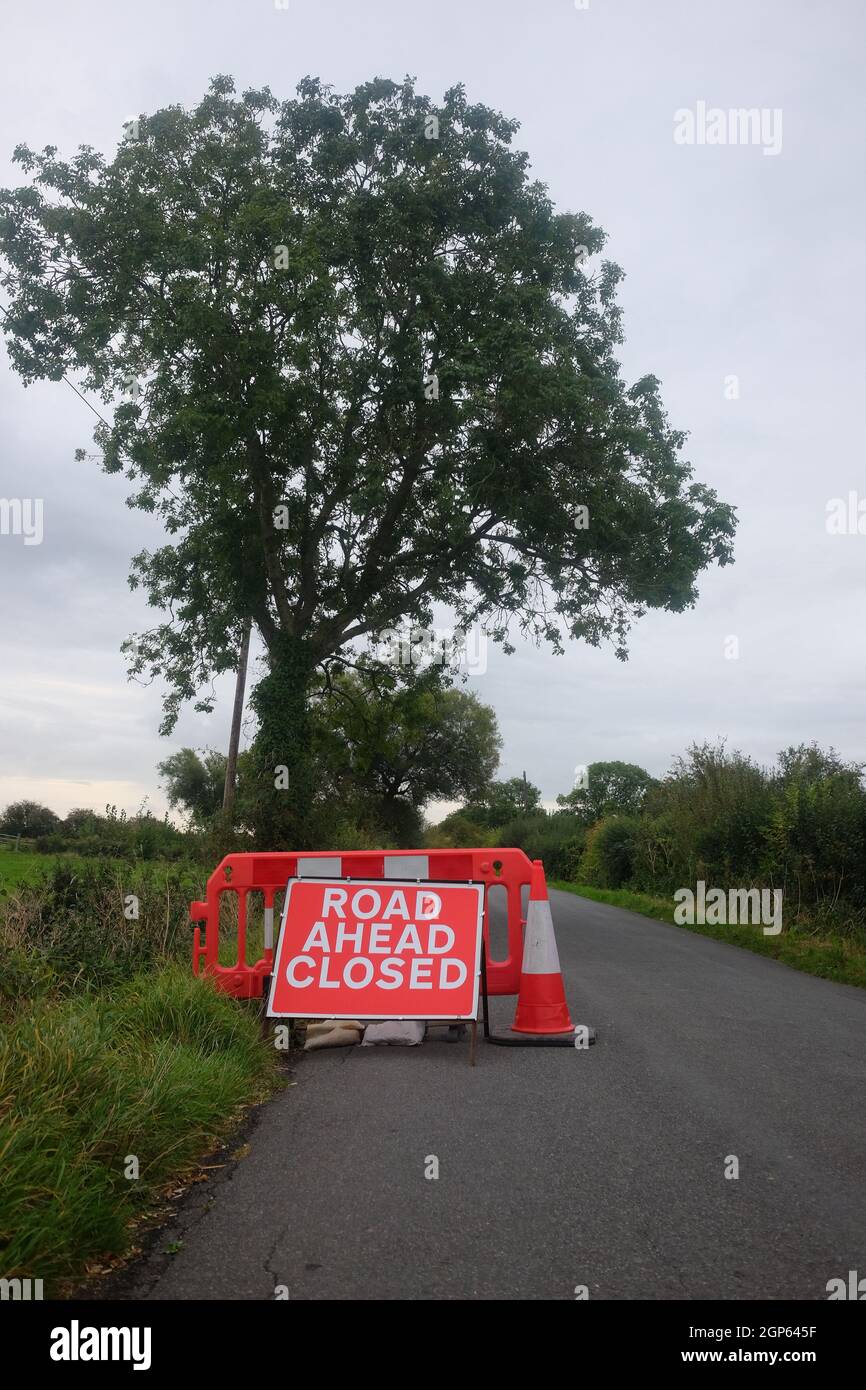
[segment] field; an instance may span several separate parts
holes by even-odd
[[[57,856],[48,856],[25,850],[14,851],[3,847],[0,851],[0,893],[3,889],[22,883],[33,882],[39,875]]]

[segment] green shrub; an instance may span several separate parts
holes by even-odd
[[[362,826],[351,820],[342,820],[335,823],[330,832],[318,845],[323,849],[348,850],[370,850],[400,848],[400,840],[406,837],[382,829],[374,825],[366,827]],[[423,843],[423,831],[421,818],[414,808],[406,805],[404,809],[406,834],[411,842],[414,826],[416,843]]]
[[[515,846],[523,850],[529,858],[542,860],[547,878],[567,880],[576,878],[586,838],[586,828],[577,816],[564,813],[549,815],[541,814],[521,818],[504,826],[499,833],[498,843],[504,846]]]
[[[453,813],[440,824],[426,829],[424,841],[427,848],[462,848],[483,847],[504,843],[500,837],[500,832],[481,825],[468,817],[459,813]]]
[[[764,850],[764,830],[773,806],[772,782],[766,771],[738,752],[728,752],[723,745],[692,745],[685,757],[676,759],[671,773],[647,795],[646,813],[650,817],[665,816],[671,850],[670,873],[679,884],[688,884],[700,877],[720,888],[753,881],[760,868]]]
[[[107,806],[104,816],[85,809],[72,810],[62,823],[58,822],[36,842],[39,852],[45,854],[74,854],[89,857],[151,861],[184,859],[198,854],[201,848],[201,837],[178,829],[165,818],[160,819],[142,808],[138,814],[130,817],[113,806]]]
[[[5,895],[0,916],[0,949],[19,949],[52,971],[61,990],[80,988],[106,989],[165,959],[189,959],[192,929],[188,917],[189,902],[203,895],[205,875],[196,867],[61,860],[35,882],[22,884]],[[135,910],[131,898],[137,899],[137,918],[124,915]]]
[[[636,817],[612,816],[599,821],[589,832],[579,871],[581,880],[598,887],[616,889],[629,882],[633,875],[639,828],[639,821]]]
[[[669,812],[652,817],[646,816],[639,818],[632,869],[632,881],[635,886],[654,892],[672,893],[677,887],[682,886],[685,869],[681,845],[678,839],[675,819]]]
[[[36,1000],[59,990],[58,977],[50,962],[40,953],[9,946],[0,945],[0,1013],[6,1020],[20,1009],[23,1000]]]
[[[821,780],[808,782],[800,778],[792,778],[780,788],[764,834],[764,871],[800,899],[816,903],[835,902],[843,892],[861,907],[866,906],[866,882],[863,877],[866,857],[866,800],[857,780],[844,773],[832,773]]]

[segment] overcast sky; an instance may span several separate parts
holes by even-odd
[[[524,645],[510,658],[494,650],[472,686],[497,712],[504,741],[502,777],[527,772],[549,801],[570,786],[575,765],[617,757],[662,774],[690,741],[722,738],[764,762],[787,744],[814,740],[865,761],[866,646],[863,612],[866,535],[827,533],[827,503],[866,490],[861,420],[866,370],[863,328],[864,128],[862,81],[866,4],[858,0],[599,0],[312,0],[126,0],[5,0],[0,89],[0,184],[23,181],[10,159],[15,143],[56,144],[66,157],[84,142],[110,153],[127,118],[171,103],[196,104],[217,72],[288,98],[306,73],[346,91],[374,76],[413,76],[434,101],[460,80],[471,97],[520,120],[518,139],[560,211],[586,211],[610,236],[605,254],[624,267],[625,375],[657,374],[672,423],[690,432],[686,453],[697,475],[740,513],[735,565],[703,574],[698,605],[685,615],[650,614],[632,633],[630,662],[574,643],[563,657]],[[26,795],[55,808],[164,806],[155,764],[182,744],[226,746],[232,687],[221,683],[214,716],[186,712],[170,740],[159,737],[160,691],[128,684],[119,644],[148,620],[144,600],[126,587],[129,558],[161,538],[154,522],[124,506],[128,484],[72,457],[90,442],[93,417],[66,385],[43,383],[25,389],[10,368],[0,349],[0,498],[44,498],[43,543],[0,534],[0,805]],[[754,143],[709,143],[713,109],[763,111]]]

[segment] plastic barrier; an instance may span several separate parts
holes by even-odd
[[[271,973],[273,962],[275,893],[284,890],[290,877],[363,878],[479,882],[485,884],[484,937],[486,945],[488,993],[495,996],[518,993],[523,951],[522,888],[531,884],[532,864],[522,850],[521,849],[447,849],[390,851],[386,852],[351,851],[240,853],[227,855],[208,880],[206,900],[193,902],[188,912],[192,922],[205,924],[204,939],[199,926],[194,927],[193,972],[212,978],[217,987],[237,998],[261,997],[263,979]],[[226,894],[237,894],[237,958],[233,964],[219,964],[220,905]],[[491,949],[489,933],[489,888],[500,885],[505,892],[507,921],[507,956],[498,959]],[[247,960],[248,897],[251,892],[262,893],[264,906],[264,954],[251,965]]]

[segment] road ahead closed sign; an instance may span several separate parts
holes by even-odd
[[[477,1010],[484,886],[472,884],[294,879],[289,883],[272,979],[269,1009],[271,1016],[379,1019],[474,1018]]]

